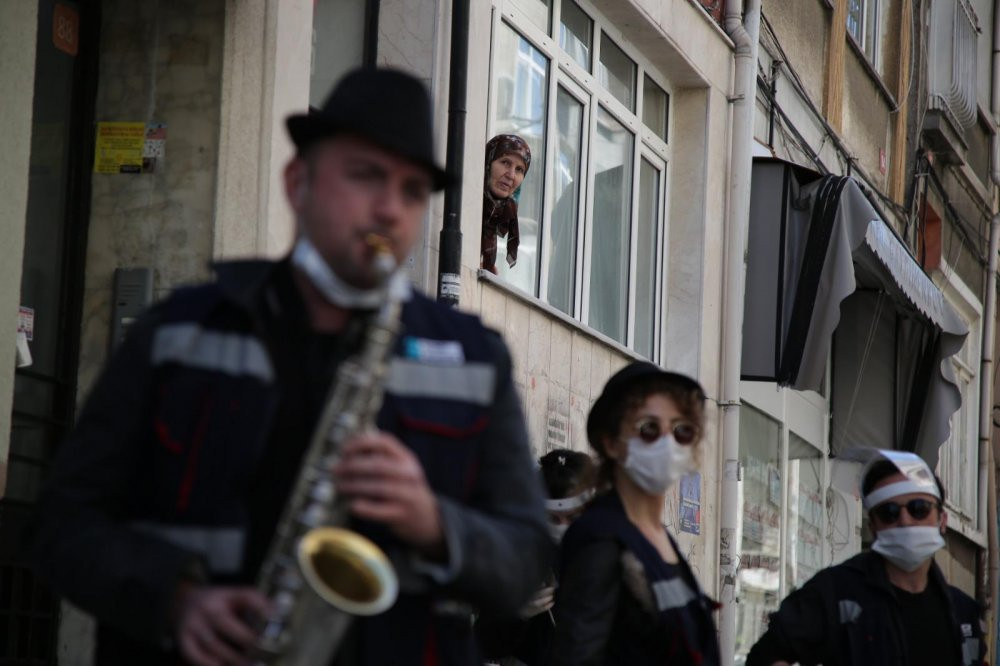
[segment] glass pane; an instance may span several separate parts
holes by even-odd
[[[346,72],[363,64],[365,27],[365,3],[352,0],[315,0],[313,4],[313,29],[312,62],[310,85],[310,105],[319,108],[335,84]]]
[[[640,162],[638,224],[636,276],[636,294],[634,320],[634,350],[652,360],[654,352],[655,328],[656,263],[658,240],[658,222],[660,191],[660,171],[644,157]]]
[[[602,85],[617,99],[631,111],[635,111],[635,90],[637,66],[606,34],[602,32],[601,41],[600,63],[598,69],[598,77]]]
[[[597,130],[594,137],[592,161],[594,172],[593,212],[589,303],[589,325],[621,343],[625,342],[629,256],[629,243],[630,197],[632,176],[631,172],[634,136],[602,107],[598,107]]]
[[[848,0],[847,13],[847,31],[855,40],[859,45],[863,43],[862,31],[864,4],[864,0]]]
[[[514,0],[515,3],[536,26],[548,35],[550,27],[551,0]]]
[[[507,238],[498,237],[497,266],[500,276],[515,286],[532,295],[536,295],[538,260],[538,233],[543,204],[543,166],[545,162],[545,129],[548,62],[544,55],[506,24],[502,24],[497,38],[496,81],[495,89],[497,97],[495,133],[510,133],[519,135],[527,142],[531,150],[531,166],[521,186],[518,202],[519,238],[516,263],[511,269],[507,261]]]
[[[644,85],[643,90],[644,96],[642,118],[645,125],[666,142],[668,141],[669,95],[648,76],[644,75]]]
[[[736,653],[738,657],[747,655],[751,647],[766,630],[769,613],[775,611],[779,604],[779,566],[781,499],[782,481],[780,477],[780,427],[778,423],[744,403],[740,413],[740,460],[743,470],[743,478],[740,484],[741,526],[739,533],[740,551],[736,593],[741,602],[737,606]]]
[[[591,71],[591,48],[593,29],[593,21],[571,0],[565,0],[561,8],[560,47],[576,62],[587,71]]]
[[[794,433],[790,433],[788,475],[788,555],[786,559],[788,588],[792,590],[802,586],[807,581],[821,568],[821,556],[823,505],[821,452]]]
[[[549,233],[549,259],[547,297],[550,304],[567,314],[574,315],[574,302],[576,263],[576,244],[579,214],[580,181],[582,148],[583,105],[559,86],[556,99],[557,139],[557,153],[553,165],[554,172],[551,181],[554,191],[554,202]]]

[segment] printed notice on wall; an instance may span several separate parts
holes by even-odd
[[[131,173],[141,173],[143,164],[143,152],[146,139],[146,122],[98,122],[97,127],[94,172],[108,174]]]
[[[696,472],[680,477],[680,502],[679,507],[681,531],[697,535],[700,534],[700,504],[701,474]]]

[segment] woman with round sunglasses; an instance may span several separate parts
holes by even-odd
[[[870,550],[819,572],[801,588],[787,597],[770,620],[766,634],[752,647],[745,666],[783,666],[790,663],[854,666],[873,664],[900,664],[908,666],[981,666],[985,652],[977,603],[958,589],[947,584],[932,555],[943,547],[947,516],[943,508],[944,488],[927,464],[914,453],[878,449],[862,472],[860,491],[875,539]]]
[[[694,470],[704,425],[704,391],[694,379],[666,371],[648,362],[634,362],[613,375],[592,407],[587,422],[588,441],[600,460],[599,494],[567,532],[563,541],[560,585],[557,594],[551,665],[629,664],[718,665],[719,651],[711,613],[716,606],[703,592],[662,521],[667,490],[686,473]]]

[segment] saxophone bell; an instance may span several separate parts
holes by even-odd
[[[336,527],[319,527],[311,530],[302,537],[298,546],[298,560],[303,575],[310,588],[325,601],[334,607],[351,615],[366,616],[378,614],[392,606],[398,594],[398,579],[391,564],[383,551],[370,540],[354,531]]]

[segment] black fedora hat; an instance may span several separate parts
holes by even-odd
[[[448,174],[435,160],[433,144],[433,113],[429,95],[424,85],[416,78],[399,70],[383,68],[363,68],[351,71],[342,78],[327,98],[322,107],[307,114],[296,114],[288,117],[286,123],[290,136],[300,152],[318,140],[342,133],[356,135],[424,167],[431,172],[435,190],[440,190],[453,181]]]
[[[587,419],[587,438],[593,446],[598,447],[597,439],[601,431],[610,426],[606,423],[610,414],[622,399],[624,393],[635,384],[653,378],[662,378],[695,395],[702,404],[706,400],[703,388],[695,379],[683,374],[667,371],[652,363],[643,361],[635,361],[616,372],[606,383],[600,395],[592,406]]]

